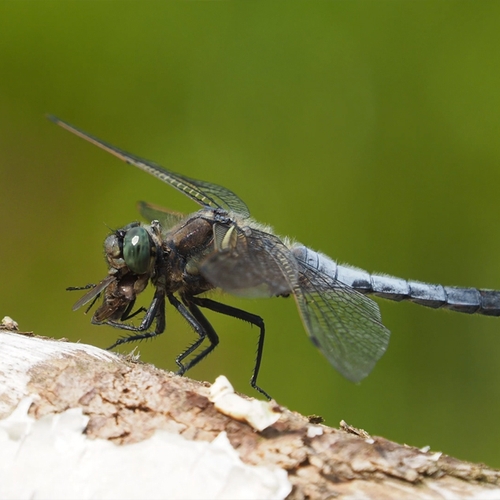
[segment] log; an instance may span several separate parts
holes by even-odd
[[[161,370],[134,357],[115,354],[88,345],[55,340],[18,332],[15,325],[6,321],[0,332],[0,498],[184,498],[369,499],[433,499],[500,498],[500,472],[484,465],[464,462],[434,451],[399,444],[354,428],[343,422],[338,430],[321,424],[316,418],[303,416],[272,402],[253,403],[255,399],[234,395],[224,383],[222,392],[228,393],[228,406],[221,403],[211,385]],[[261,427],[253,422],[250,414],[262,410],[271,419]]]

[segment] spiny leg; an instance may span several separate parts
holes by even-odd
[[[256,384],[261,364],[265,337],[265,327],[263,319],[259,316],[240,309],[205,298],[193,297],[189,300],[201,307],[204,307],[213,311],[233,317],[250,323],[256,326],[260,329],[256,359],[253,372],[250,383],[253,388],[262,394],[268,399],[272,399],[269,394]]]
[[[126,343],[152,338],[161,334],[164,332],[166,324],[165,313],[165,298],[163,290],[157,290],[149,307],[146,311],[145,315],[138,327],[114,321],[108,321],[105,323],[111,326],[117,328],[133,332],[143,332],[120,338],[112,345],[107,349],[109,350]],[[151,326],[155,320],[156,318],[156,326],[154,331],[147,331]],[[131,315],[133,316],[138,313],[140,309]]]
[[[179,301],[175,296],[169,294],[168,297],[171,303],[190,325],[199,337],[196,341],[176,358],[176,362],[179,367],[177,374],[182,375],[206,357],[219,343],[219,339],[215,331],[212,326],[198,308],[192,301],[192,297],[182,297],[184,304]],[[207,337],[211,344],[198,354],[190,361],[185,366],[183,363],[184,359],[199,348],[199,347]]]

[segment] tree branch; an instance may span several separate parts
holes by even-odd
[[[21,401],[31,398],[28,414],[37,421],[50,418],[72,409],[80,409],[85,418],[84,433],[86,439],[112,441],[116,450],[127,449],[126,444],[148,442],[159,432],[184,438],[185,442],[208,445],[224,432],[240,460],[248,466],[259,466],[257,476],[263,478],[263,471],[284,472],[283,476],[275,475],[275,489],[262,494],[267,498],[316,499],[334,498],[406,499],[476,498],[480,495],[500,498],[500,472],[479,464],[463,462],[442,454],[397,444],[381,437],[373,437],[344,423],[339,430],[316,424],[305,417],[272,403],[280,419],[259,433],[246,423],[221,413],[210,400],[209,385],[165,372],[131,357],[124,357],[90,346],[23,335],[15,331],[0,330],[0,418],[0,422],[11,422],[8,433],[13,441],[12,413]],[[257,484],[255,477],[247,483],[240,481],[241,497],[232,492],[235,498],[258,498],[251,488]],[[207,485],[204,493],[209,493],[207,479],[195,474],[178,490],[187,493],[189,486]],[[233,473],[227,475],[221,464],[212,475],[222,477],[226,488]],[[148,490],[138,473],[136,477],[125,477],[126,483],[138,482],[142,493]],[[151,458],[165,464],[167,452],[149,452]],[[110,483],[107,498],[121,498]],[[0,452],[0,476],[5,464],[1,460],[13,460]],[[25,478],[29,477],[29,464],[20,464]],[[170,485],[182,476],[177,473],[169,476]],[[165,495],[157,498],[183,498],[161,490]],[[5,497],[1,492],[5,478],[0,478],[0,496]],[[131,496],[133,490],[129,486],[126,492]],[[174,462],[177,469],[182,464]]]

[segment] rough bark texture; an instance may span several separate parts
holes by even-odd
[[[497,491],[500,499],[500,472],[479,464],[466,463],[442,454],[397,444],[381,437],[372,437],[345,424],[338,429],[314,424],[307,418],[282,407],[279,421],[262,432],[255,432],[247,425],[219,413],[208,399],[209,384],[174,375],[130,358],[115,356],[99,359],[87,353],[84,345],[76,345],[74,353],[62,352],[60,357],[34,364],[28,371],[27,395],[37,395],[29,413],[36,418],[79,406],[90,418],[86,431],[88,437],[108,439],[120,444],[135,442],[148,438],[158,428],[181,434],[189,439],[211,441],[222,431],[226,432],[231,443],[244,462],[259,465],[274,464],[285,469],[293,486],[289,499],[365,498],[404,499],[472,498]],[[0,346],[0,372],[6,369]],[[0,337],[13,334],[0,331]],[[61,348],[70,344],[58,342]]]

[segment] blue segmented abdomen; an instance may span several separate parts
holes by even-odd
[[[379,274],[372,274],[368,272],[354,267],[338,264],[323,254],[314,251],[302,245],[294,245],[291,250],[297,260],[317,272],[325,274],[331,279],[353,288],[364,294],[372,294],[379,297],[396,301],[408,300],[421,305],[433,308],[443,308],[454,311],[471,314],[479,314],[495,316],[500,316],[500,290],[492,290],[446,286],[410,280]]]

